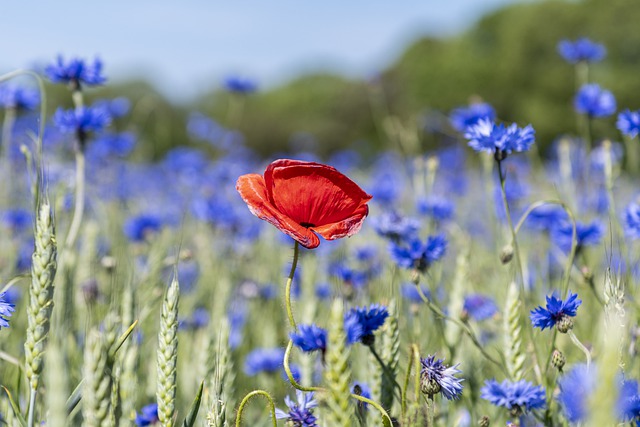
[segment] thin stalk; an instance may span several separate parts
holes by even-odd
[[[297,325],[294,318],[292,309],[291,300],[291,292],[292,284],[299,256],[299,242],[296,241],[294,245],[294,252],[292,264],[290,272],[286,283],[285,292],[285,304],[288,318],[290,326],[295,330],[297,330]]]
[[[0,148],[0,150],[8,151],[11,139],[13,128],[15,122],[16,116],[16,108],[7,108],[5,112],[2,131],[2,138]]]
[[[571,329],[567,333],[571,339],[574,344],[585,354],[586,358],[587,368],[589,368],[592,359],[589,351],[581,342],[575,335]]]
[[[65,241],[65,248],[69,249],[73,247],[77,238],[81,224],[84,211],[85,199],[85,157],[83,151],[77,148],[75,158],[76,156],[76,195],[74,212],[72,222]]]
[[[33,388],[31,388],[30,393],[29,403],[28,416],[28,421],[27,426],[29,427],[34,427],[35,409],[37,390]]]
[[[401,410],[402,418],[404,418],[406,414],[407,400],[407,391],[409,386],[410,376],[412,369],[414,361],[413,353],[415,345],[410,346],[410,355],[406,373],[405,380],[401,393]]]
[[[427,413],[427,426],[430,427],[435,427],[434,418],[435,420],[435,401],[433,397],[428,396],[426,397],[427,405],[426,411]]]
[[[241,402],[237,412],[235,426],[237,427],[241,427],[241,421],[243,412],[245,407],[251,398],[255,396],[261,396],[267,399],[268,403],[268,408],[271,414],[272,426],[277,427],[276,417],[275,410],[275,404],[272,398],[269,393],[263,390],[254,390],[246,395]]]
[[[290,339],[286,348],[283,363],[284,369],[288,379],[292,386],[297,389],[302,391],[309,392],[321,391],[323,389],[319,387],[307,387],[303,386],[296,381],[291,370],[289,361],[291,352],[293,345],[293,341]]]
[[[368,346],[372,354],[380,366],[382,368],[385,375],[389,380],[393,382],[394,386],[394,388],[398,388],[399,390],[401,388],[397,381],[395,379],[392,372],[391,373],[389,369],[381,358],[376,351],[373,346]]]

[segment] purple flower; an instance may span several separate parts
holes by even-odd
[[[425,272],[432,263],[442,258],[446,251],[447,245],[447,241],[443,234],[442,235],[429,236],[426,242],[417,239],[412,239],[407,246],[402,246],[392,243],[390,248],[391,252],[391,256],[398,266],[409,269],[414,268],[421,272]]]
[[[40,101],[39,92],[34,89],[11,85],[5,85],[0,85],[0,106],[6,109],[23,110],[33,110],[39,105]]]
[[[421,359],[421,373],[420,373],[422,388],[422,392],[432,396],[440,392],[448,400],[457,400],[460,396],[463,388],[461,384],[463,380],[454,376],[462,371],[457,369],[457,365],[449,367],[444,364],[442,359],[436,359],[434,355],[430,355],[425,358]]]
[[[260,348],[252,351],[246,356],[244,368],[244,372],[249,376],[254,376],[262,372],[272,373],[278,371],[283,367],[284,353],[284,349],[280,348]]]
[[[546,297],[546,309],[540,306],[531,311],[530,317],[533,326],[543,330],[546,328],[551,328],[566,318],[576,316],[578,307],[581,305],[582,301],[577,299],[578,295],[574,294],[569,291],[567,299],[564,301],[559,298],[555,293]]]
[[[501,384],[494,380],[487,380],[481,390],[481,398],[488,400],[491,404],[509,409],[516,413],[522,413],[522,412],[545,407],[545,389],[541,386],[535,386],[531,383],[525,380],[521,380],[517,382],[512,382],[508,380],[504,380]]]
[[[396,242],[408,239],[416,233],[420,227],[419,220],[412,218],[403,216],[396,212],[390,211],[391,212],[386,212],[379,216],[371,218],[371,224],[376,232],[380,236]]]
[[[257,91],[257,86],[256,82],[248,78],[241,77],[237,76],[229,76],[224,80],[223,84],[225,89],[232,93],[245,94],[251,93]]]
[[[465,297],[464,301],[463,310],[472,318],[478,321],[481,321],[493,317],[498,311],[496,304],[492,298],[481,294],[472,294]]]
[[[604,231],[602,224],[596,220],[588,224],[576,221],[576,233],[577,249],[580,249],[585,246],[595,245],[599,243],[603,236]],[[554,243],[564,251],[568,253],[571,248],[573,232],[573,227],[571,222],[567,221],[563,221],[554,227],[551,232],[551,238]]]
[[[59,108],[53,116],[54,123],[60,131],[67,133],[76,133],[82,147],[86,141],[87,134],[91,132],[96,132],[100,131],[110,124],[111,118],[107,112],[103,108],[85,107],[79,107],[75,109],[65,110]]]
[[[15,310],[15,305],[8,302],[7,299],[6,292],[2,292],[0,295],[0,329],[9,327],[9,320],[8,318],[12,316],[12,314]]]
[[[99,85],[103,84],[107,80],[102,74],[102,63],[100,59],[96,58],[92,64],[86,62],[82,59],[77,58],[73,58],[66,62],[60,54],[54,62],[45,68],[45,75],[54,83],[59,83],[70,84],[78,88],[83,84],[90,86]]]
[[[144,241],[149,235],[157,232],[162,228],[163,222],[160,218],[154,215],[146,214],[129,218],[124,225],[124,233],[131,241],[138,242]]]
[[[557,48],[559,54],[568,62],[572,64],[575,64],[582,61],[587,62],[599,62],[606,56],[606,49],[602,44],[596,43],[585,37],[572,41],[566,39],[559,42]]]
[[[148,426],[156,423],[159,421],[158,414],[158,407],[156,403],[151,404],[147,405],[142,408],[140,413],[136,415],[135,422],[136,426]]]
[[[586,420],[589,409],[589,401],[596,385],[596,371],[594,367],[589,368],[586,364],[575,365],[575,367],[558,380],[558,384],[560,389],[557,398],[569,423],[577,423]]]
[[[453,128],[459,132],[464,132],[468,127],[476,124],[481,120],[486,119],[484,120],[495,121],[496,115],[494,108],[489,103],[474,103],[466,107],[455,108],[450,114],[449,119]]]
[[[640,397],[638,381],[634,380],[623,380],[620,386],[620,390],[617,403],[617,411],[621,419],[628,421],[636,421],[636,427],[640,421]]]
[[[276,419],[286,419],[292,426],[301,427],[317,427],[317,419],[313,414],[313,408],[317,407],[317,403],[314,399],[314,392],[306,393],[296,389],[296,403],[287,396],[285,398],[285,402],[288,408],[287,412],[276,408]]]
[[[640,132],[640,110],[635,111],[631,111],[627,109],[619,113],[616,125],[622,134],[630,138],[635,138]]]
[[[417,209],[419,213],[430,217],[437,221],[446,221],[451,219],[454,215],[454,206],[452,202],[443,197],[437,196],[430,196],[430,197],[418,200]]]
[[[297,332],[290,333],[290,337],[294,345],[295,345],[305,352],[311,352],[319,350],[323,352],[326,350],[327,344],[327,331],[313,324],[309,325],[299,325]]]
[[[613,95],[610,91],[602,89],[598,84],[586,84],[581,87],[574,99],[574,106],[577,112],[581,114],[585,114],[591,117],[606,117],[615,113],[616,109],[616,101]]]
[[[481,119],[474,125],[467,128],[464,137],[469,140],[468,145],[476,151],[484,151],[493,153],[502,160],[504,155],[508,154],[514,151],[517,152],[527,151],[535,141],[535,132],[531,124],[524,128],[520,128],[514,123],[506,127],[502,124],[497,124],[489,119]]]
[[[349,316],[355,316],[361,328],[361,339],[372,335],[376,330],[382,326],[389,315],[387,308],[378,304],[373,304],[368,307],[360,307],[352,308],[349,312]]]

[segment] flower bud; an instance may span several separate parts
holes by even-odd
[[[489,417],[485,415],[480,419],[478,423],[480,427],[489,427],[490,425],[490,419]]]
[[[566,333],[573,328],[574,323],[572,318],[569,316],[565,314],[557,321],[556,326],[557,330],[562,333]]]
[[[514,253],[514,249],[512,245],[510,244],[506,244],[502,249],[500,255],[500,259],[502,263],[503,264],[507,264],[512,260]]]
[[[554,367],[558,369],[558,371],[562,372],[564,365],[565,367],[566,359],[563,353],[556,349],[556,350],[553,351],[551,362]]]

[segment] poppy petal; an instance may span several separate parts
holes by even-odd
[[[264,178],[257,174],[249,174],[240,176],[236,184],[236,188],[252,213],[259,218],[264,220],[270,223],[297,241],[306,248],[312,249],[320,245],[320,239],[310,230],[302,226],[292,219],[283,214],[275,207],[271,203],[268,196]]]
[[[359,231],[368,213],[368,205],[364,205],[356,210],[353,215],[343,220],[338,222],[317,227],[312,227],[311,229],[322,236],[325,240],[333,240],[354,235]]]
[[[280,160],[272,163],[265,173],[266,186],[273,204],[277,209],[300,224],[312,227],[318,227],[329,224],[337,223],[350,217],[372,198],[354,182],[331,166],[311,162],[287,161]]]

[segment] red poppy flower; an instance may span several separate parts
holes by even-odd
[[[236,188],[254,215],[272,224],[307,248],[314,248],[321,244],[317,234],[328,240],[332,240],[353,235],[358,232],[368,212],[367,202],[372,198],[355,183],[332,167],[318,163],[284,159],[274,161],[268,166],[263,176],[256,174],[243,175],[237,180]]]

